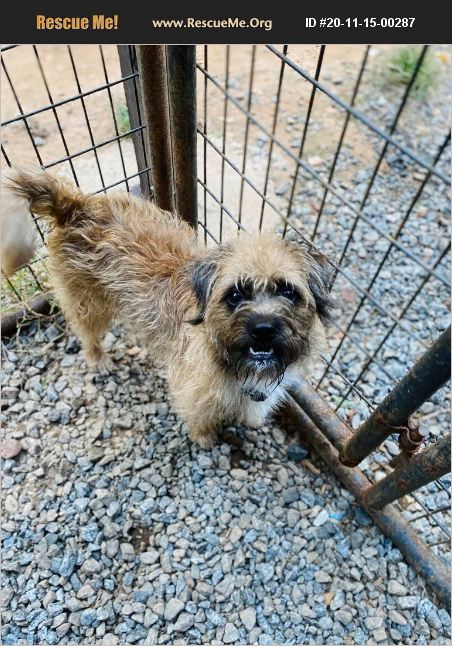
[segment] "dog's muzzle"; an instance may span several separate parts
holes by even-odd
[[[251,314],[244,324],[242,337],[235,353],[235,372],[237,380],[241,383],[241,392],[255,401],[264,401],[267,397],[281,382],[285,371],[292,359],[292,348],[283,331],[283,325],[280,319],[273,315]]]

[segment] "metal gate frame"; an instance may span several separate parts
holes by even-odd
[[[401,551],[410,565],[417,571],[448,608],[451,602],[451,583],[446,564],[429,549],[427,545],[391,503],[397,499],[451,471],[450,434],[420,452],[424,437],[411,415],[450,378],[450,326],[394,388],[356,432],[347,426],[307,382],[301,379],[291,392],[286,411],[297,427],[302,437],[325,461],[346,488],[350,490],[378,527]],[[137,46],[137,59],[142,85],[142,100],[145,114],[156,204],[163,209],[175,211],[197,230],[198,224],[196,190],[198,180],[205,190],[207,186],[197,179],[196,154],[196,46],[162,46]],[[373,485],[357,465],[381,444],[390,434],[398,433],[400,452],[391,463],[395,471]],[[269,46],[280,59],[286,56]],[[384,135],[387,145],[392,142],[391,136]],[[310,79],[314,88],[319,85],[316,79]],[[430,167],[429,172],[437,173],[436,169]],[[423,49],[418,68],[425,53]]]

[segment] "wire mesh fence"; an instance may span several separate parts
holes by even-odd
[[[40,165],[69,178],[84,191],[93,193],[122,188],[150,194],[150,179],[138,95],[138,74],[135,70],[134,47],[124,47],[119,60],[117,48],[105,46],[62,46],[42,47],[21,45],[2,47],[2,167]],[[47,286],[47,273],[45,269],[45,245],[42,244],[35,258],[11,278],[6,278],[2,298],[2,311],[9,310]],[[41,242],[45,242],[45,224],[38,218],[34,218]],[[126,94],[130,103],[135,99],[136,114],[130,114],[126,102]]]
[[[212,46],[197,47],[199,235],[209,245],[221,243],[245,230],[271,229],[296,237],[330,255],[336,272],[334,317],[328,332],[329,349],[315,370],[313,382],[343,420],[356,429],[419,356],[449,324],[449,292],[450,90],[446,73],[436,77],[449,62],[444,48],[423,46],[415,48],[412,65],[400,83],[394,71],[398,52],[392,47],[352,46],[346,51],[337,46]],[[153,194],[135,48],[103,46],[6,46],[2,50],[3,165],[29,165],[33,161],[67,176],[88,193],[120,189]],[[436,552],[446,557],[450,540],[449,515],[450,476],[446,476],[396,503]],[[47,286],[44,244],[35,259],[7,281],[2,298],[6,310]],[[420,409],[421,422],[427,425],[431,442],[449,425],[448,388],[444,388]],[[393,439],[364,463],[365,473],[373,480],[383,477],[398,449]],[[43,241],[46,234],[41,222],[35,220]]]

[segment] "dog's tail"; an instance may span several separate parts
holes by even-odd
[[[10,169],[7,173],[5,185],[19,196],[25,198],[28,202],[30,210],[35,214],[45,216],[55,225],[62,227],[73,221],[78,215],[82,213],[87,199],[80,190],[69,182],[61,178],[55,178],[47,172],[41,169],[36,170]]]

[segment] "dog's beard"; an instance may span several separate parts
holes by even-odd
[[[243,392],[263,391],[268,395],[280,385],[284,377],[285,372],[287,368],[297,355],[296,347],[292,339],[288,338],[274,343],[272,347],[265,351],[254,350],[251,344],[247,344],[238,353],[234,365],[235,376],[241,387]]]
[[[311,320],[293,320],[291,316],[279,313],[279,329],[274,335],[267,339],[258,339],[249,332],[249,316],[254,312],[243,309],[237,315],[226,321],[221,321],[223,329],[221,334],[212,335],[212,340],[216,348],[222,364],[227,370],[232,370],[242,392],[254,399],[254,395],[258,396],[262,395],[262,400],[266,399],[282,382],[287,368],[303,356],[308,356],[310,352],[310,339]]]

